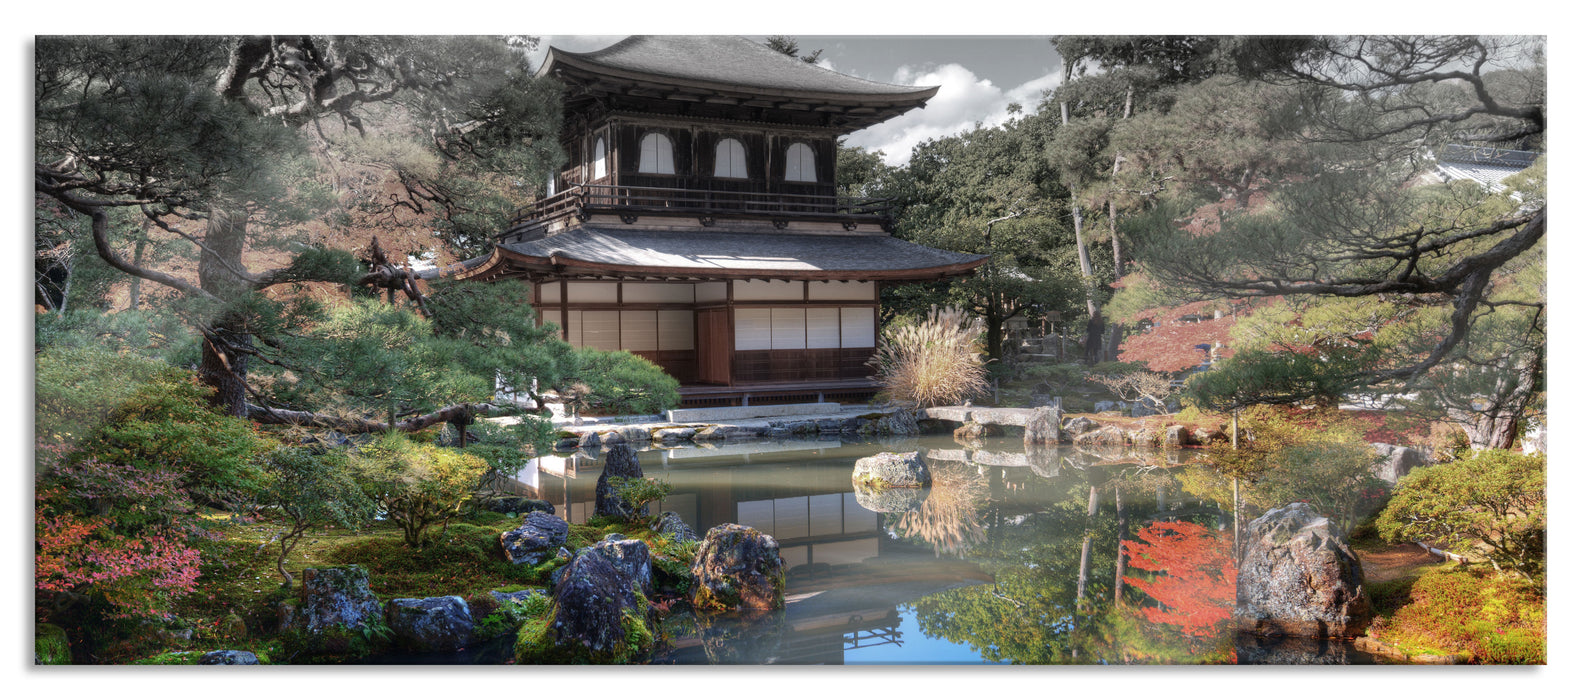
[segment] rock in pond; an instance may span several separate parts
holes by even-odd
[[[852,476],[853,483],[873,488],[920,488],[930,486],[932,481],[927,465],[918,451],[904,453],[883,452],[857,460]]]
[[[1061,442],[1061,413],[1058,408],[1050,407],[1036,407],[1026,421],[1023,435],[1024,445],[1042,445],[1055,444]]]
[[[595,515],[606,517],[626,517],[625,507],[609,483],[610,479],[615,477],[634,478],[643,478],[643,472],[636,452],[628,443],[620,443],[607,450],[602,472],[596,483],[595,492]]]
[[[257,657],[252,651],[232,650],[217,650],[204,653],[197,662],[197,665],[261,665]]]
[[[555,557],[558,549],[565,543],[569,530],[568,523],[556,516],[536,510],[525,517],[521,526],[500,535],[501,546],[511,563],[535,566]]]
[[[422,652],[441,652],[461,649],[472,642],[474,625],[468,603],[457,595],[425,598],[401,598],[390,600],[386,607],[387,623],[398,643],[411,650]]]
[[[648,602],[640,593],[639,588],[610,558],[590,547],[580,551],[570,564],[560,570],[561,575],[552,595],[550,608],[544,618],[527,620],[520,629],[514,648],[516,662],[525,664],[626,663],[643,661],[652,649],[654,637]]]
[[[1162,444],[1166,447],[1181,447],[1193,444],[1193,437],[1190,431],[1183,425],[1176,424],[1165,427],[1162,438]]]
[[[692,566],[692,572],[698,581],[692,600],[695,608],[702,611],[725,611],[745,609],[776,609],[784,607],[785,566],[775,539],[750,527],[732,523],[726,523],[710,529],[705,537]]]
[[[1264,636],[1325,637],[1354,637],[1364,633],[1370,620],[1368,601],[1362,590],[1363,572],[1359,559],[1343,541],[1338,528],[1307,503],[1295,503],[1271,510],[1249,524],[1247,546],[1238,571],[1236,615],[1238,630]]]

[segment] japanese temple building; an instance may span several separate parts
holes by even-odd
[[[531,305],[574,346],[626,350],[652,360],[680,381],[687,404],[788,400],[804,397],[859,398],[875,390],[866,361],[874,354],[881,285],[969,275],[985,257],[933,249],[891,237],[888,201],[836,196],[836,138],[922,106],[938,89],[875,83],[817,67],[742,38],[715,36],[636,36],[597,51],[576,54],[552,48],[540,72],[566,84],[562,144],[570,162],[546,183],[546,195],[518,214],[488,257],[467,262],[458,279],[519,279],[531,284]]]

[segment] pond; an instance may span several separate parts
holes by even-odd
[[[1180,461],[1178,454],[1095,453],[1064,446],[1027,453],[1017,438],[992,438],[966,447],[943,435],[918,438],[855,442],[832,438],[641,451],[643,471],[674,486],[661,509],[676,512],[699,534],[727,521],[748,525],[775,537],[788,569],[785,611],[737,618],[694,619],[683,613],[666,622],[671,647],[653,660],[657,664],[892,664],[1375,663],[1373,658],[1342,643],[1305,642],[1276,647],[1229,633],[1235,574],[1229,570],[1229,514],[1184,492],[1165,464]],[[546,457],[517,474],[519,490],[552,502],[560,515],[577,524],[589,518],[602,462],[596,454]],[[851,472],[856,459],[882,451],[922,451],[933,474],[934,486],[908,501],[876,503],[853,491]],[[1146,542],[1150,525],[1189,522],[1194,539]],[[1193,562],[1190,571],[1150,572],[1136,566],[1140,556]]]

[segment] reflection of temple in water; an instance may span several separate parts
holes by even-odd
[[[780,443],[645,451],[637,453],[646,475],[665,479],[674,488],[658,509],[677,512],[700,536],[709,528],[729,521],[749,526],[776,538],[787,567],[787,609],[774,619],[712,620],[706,629],[676,637],[667,658],[658,662],[842,664],[847,650],[902,644],[898,606],[929,593],[991,580],[974,563],[937,559],[931,550],[886,533],[881,514],[859,506],[851,481],[852,464],[872,450],[835,441],[788,440]],[[523,469],[510,487],[548,501],[571,523],[584,523],[593,512],[595,487],[602,468],[602,455],[581,452],[567,456],[546,457]]]

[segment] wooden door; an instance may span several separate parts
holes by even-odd
[[[731,372],[731,352],[733,344],[730,334],[728,309],[718,308],[698,310],[696,318],[696,326],[698,335],[697,350],[697,375],[699,383],[730,384]]]

